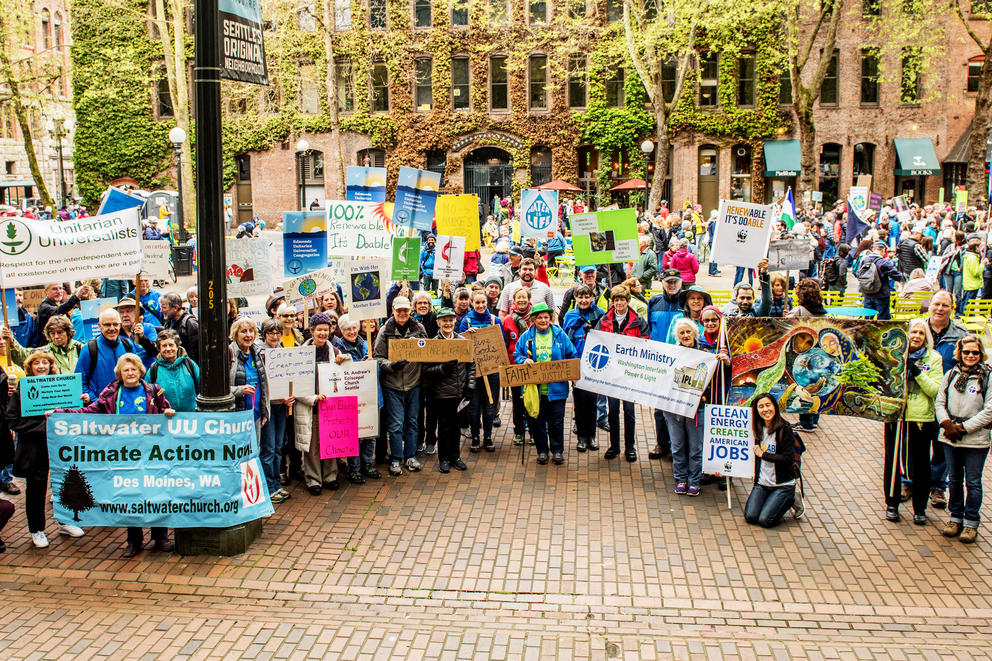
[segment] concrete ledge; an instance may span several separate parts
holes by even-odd
[[[174,534],[177,553],[181,555],[208,555],[231,556],[242,554],[247,550],[253,540],[260,535],[263,525],[262,519],[257,519],[240,525],[224,528],[191,528],[175,529]]]

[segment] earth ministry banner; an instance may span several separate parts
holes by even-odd
[[[160,415],[53,414],[47,421],[54,517],[63,522],[81,526],[226,527],[257,519],[273,512],[257,454],[255,429],[251,411],[228,413],[178,413],[170,418]]]
[[[581,360],[581,378],[575,385],[585,390],[691,417],[696,414],[701,396],[716,368],[717,360],[714,354],[667,343],[598,331],[589,331]]]
[[[794,319],[760,318],[737,318],[728,320],[727,331],[733,374],[727,405],[749,406],[756,395],[769,393],[776,398],[782,412],[845,415],[884,421],[896,421],[902,411],[906,396],[907,322],[863,320],[846,320],[821,317]]]
[[[218,0],[219,13],[222,27],[222,58],[221,77],[232,80],[268,85],[267,71],[263,39],[263,26],[259,0]]]

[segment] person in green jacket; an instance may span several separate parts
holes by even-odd
[[[930,460],[931,446],[937,439],[938,428],[935,411],[935,399],[943,377],[942,356],[933,349],[933,341],[926,319],[916,319],[909,324],[909,353],[907,361],[907,402],[902,421],[885,422],[884,430],[885,458],[883,476],[883,491],[887,507],[886,520],[898,522],[902,488],[900,470],[911,480],[914,515],[913,522],[917,525],[927,525],[926,511],[931,481]]]
[[[200,375],[198,366],[180,347],[180,338],[176,331],[164,328],[157,336],[156,345],[159,352],[144,378],[150,383],[157,385],[164,390],[166,398],[176,412],[193,412],[196,408],[196,397],[199,389]]]
[[[74,328],[69,318],[64,315],[53,315],[46,323],[43,332],[49,343],[39,349],[50,353],[55,359],[55,366],[58,374],[70,374],[74,372],[81,351],[85,349],[85,345],[74,339]],[[9,327],[4,327],[0,332],[10,348],[11,358],[14,364],[22,364],[34,349],[22,347],[16,340]]]
[[[981,240],[977,235],[968,239],[967,246],[962,262],[963,283],[962,311],[969,300],[977,299],[983,285],[983,267],[981,261],[980,248]]]

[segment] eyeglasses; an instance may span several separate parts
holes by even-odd
[[[703,324],[714,324],[719,323],[719,319],[711,318],[707,318],[709,319],[703,319],[701,320]]]
[[[280,329],[272,329],[274,330],[270,330],[265,334],[268,335],[273,335],[277,334],[281,336],[282,332]]]
[[[969,355],[976,355],[980,356],[981,355],[981,351],[969,350],[962,350],[961,353],[962,356]]]
[[[330,326],[335,327],[337,326],[337,323],[333,321],[331,321],[330,324]]]
[[[282,318],[293,318],[297,315],[291,314],[283,314],[279,316]]]

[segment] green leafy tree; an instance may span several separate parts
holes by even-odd
[[[974,0],[970,4],[970,15],[984,19],[984,21],[972,21],[963,9],[961,0],[952,0],[951,6],[955,14],[965,29],[969,38],[980,48],[984,58],[980,71],[974,109],[974,115],[968,147],[968,162],[966,172],[966,187],[972,203],[987,199],[985,166],[988,141],[992,124],[992,33],[987,26],[992,17],[992,3]],[[979,24],[986,24],[984,29],[978,28]]]
[[[870,361],[865,355],[857,360],[851,361],[844,364],[837,378],[839,383],[866,390],[866,391],[875,392],[874,384],[878,382],[882,375],[881,370]]]

